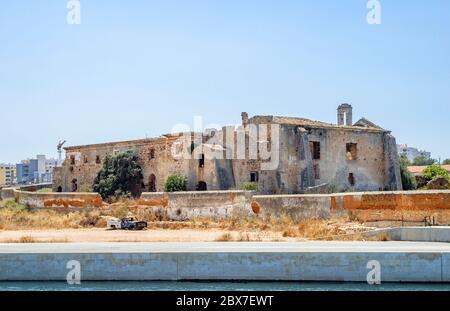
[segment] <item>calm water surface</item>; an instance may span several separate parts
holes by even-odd
[[[369,285],[366,283],[346,283],[324,282],[207,282],[147,281],[137,282],[133,281],[89,282],[81,282],[81,285],[69,285],[65,282],[0,282],[0,291],[7,291],[90,291],[162,291],[166,290],[171,291],[214,291],[218,290],[233,291],[248,291],[257,290],[262,291],[266,290],[275,291],[370,291],[374,290],[379,291],[394,291],[398,290],[415,291],[450,291],[450,284],[410,283],[386,283],[379,285]]]

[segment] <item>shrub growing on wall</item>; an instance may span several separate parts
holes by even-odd
[[[428,179],[431,180],[437,177],[443,177],[449,180],[450,179],[449,174],[446,169],[442,168],[439,164],[435,163],[431,165],[427,167],[426,167],[423,173],[423,176]]]
[[[165,184],[165,191],[167,192],[186,191],[187,189],[187,177],[178,175],[173,175],[168,177]]]
[[[415,190],[417,187],[416,179],[415,178],[408,170],[408,166],[409,162],[406,156],[402,155],[400,158],[400,170],[403,189],[404,190]]]
[[[115,197],[131,196],[136,197],[140,195],[143,178],[142,169],[139,164],[137,156],[131,151],[123,152],[116,155],[108,155],[103,162],[103,165],[94,182],[93,190],[101,195],[103,199],[109,199]]]
[[[258,187],[257,188],[257,184],[253,182],[247,182],[242,184],[242,189],[248,191],[256,191]]]

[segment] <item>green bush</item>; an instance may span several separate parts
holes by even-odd
[[[437,161],[433,159],[429,159],[424,156],[420,155],[413,160],[412,165],[416,166],[420,166],[431,165],[435,163]]]
[[[142,169],[138,163],[138,159],[136,155],[134,155],[132,151],[126,151],[113,156],[114,155],[108,155],[103,162],[103,165],[98,174],[94,182],[93,191],[97,192],[101,195],[103,199],[107,199],[123,197],[138,197],[141,192],[141,187],[143,180]]]
[[[409,162],[406,156],[402,155],[400,158],[400,168],[401,178],[403,189],[404,190],[413,190],[417,189],[417,185],[415,177],[408,171],[408,166]]]
[[[165,185],[165,191],[168,192],[186,191],[187,189],[187,177],[178,175],[172,175],[167,178]]]
[[[248,191],[256,191],[258,188],[256,183],[250,182],[246,182],[248,183],[243,183],[242,185],[242,189]]]
[[[446,159],[443,161],[443,165],[450,165],[450,159]]]
[[[426,167],[423,173],[423,176],[428,179],[431,180],[437,177],[442,177],[446,178],[450,180],[449,174],[447,170],[441,167],[439,164],[435,163],[431,165],[427,167]]]

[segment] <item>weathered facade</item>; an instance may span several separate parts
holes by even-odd
[[[344,104],[338,107],[338,125],[292,117],[264,116],[248,117],[247,113],[242,113],[242,125],[235,127],[225,127],[219,130],[209,130],[204,133],[187,133],[164,135],[158,138],[71,147],[66,147],[66,158],[62,167],[55,170],[53,186],[55,191],[69,192],[74,191],[84,192],[90,189],[106,155],[131,150],[139,157],[145,178],[141,189],[148,192],[163,191],[166,179],[171,175],[185,175],[188,179],[188,190],[217,190],[240,189],[243,183],[252,182],[257,183],[259,192],[264,194],[320,192],[401,190],[399,162],[395,138],[386,130],[363,118],[352,125],[352,109],[350,105]]]

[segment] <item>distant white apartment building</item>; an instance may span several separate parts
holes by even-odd
[[[422,156],[426,158],[427,160],[431,159],[431,153],[426,151],[420,150],[416,148],[408,146],[407,144],[399,144],[398,146],[397,144],[398,152],[400,155],[405,154],[409,161],[413,162],[416,157]]]

